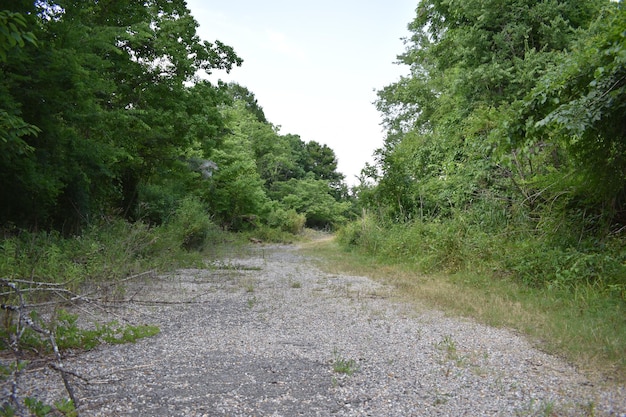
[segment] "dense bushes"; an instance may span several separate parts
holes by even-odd
[[[601,245],[590,242],[570,242],[578,245],[557,246],[549,235],[539,235],[533,231],[504,225],[498,233],[487,233],[480,223],[470,223],[461,216],[441,221],[417,221],[402,224],[392,223],[383,224],[371,216],[366,216],[361,220],[351,223],[339,231],[338,238],[343,247],[358,248],[386,261],[407,263],[423,273],[442,272],[454,273],[461,272],[485,274],[497,279],[506,277],[536,288],[555,288],[571,290],[581,286],[591,286],[601,292],[626,299],[626,246],[624,240],[617,237],[608,237]]]
[[[152,227],[140,222],[131,223],[118,219],[105,220],[88,228],[79,236],[69,238],[61,236],[58,232],[16,232],[0,241],[0,276],[9,279],[15,278],[39,280],[45,282],[66,283],[72,287],[87,281],[113,281],[154,267],[168,269],[179,263],[194,262],[201,260],[198,250],[211,243],[220,243],[223,239],[223,232],[213,224],[199,202],[189,198],[183,202],[170,221],[164,225]]]
[[[626,197],[626,185],[624,165],[626,74],[624,21],[626,15],[623,3],[602,0],[550,2],[521,0],[452,2],[422,0],[411,23],[407,49],[398,59],[409,67],[409,74],[378,92],[377,108],[382,112],[387,133],[384,146],[375,153],[376,163],[363,171],[363,182],[358,191],[359,202],[369,216],[343,229],[340,240],[346,245],[355,245],[386,259],[405,260],[423,271],[476,272],[493,277],[509,277],[529,287],[573,290],[589,287],[601,295],[613,294],[623,299],[626,286]]]

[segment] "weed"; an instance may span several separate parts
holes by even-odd
[[[254,296],[247,300],[247,304],[248,308],[252,309],[256,304],[257,302],[257,298]]]
[[[292,281],[290,285],[292,287],[290,288],[298,289],[302,287],[302,283],[298,281]]]
[[[536,400],[532,399],[527,405],[520,409],[516,410],[515,415],[519,417],[532,416],[550,417],[561,414],[555,411],[555,403],[549,400],[537,402]]]
[[[437,349],[444,352],[446,361],[453,361],[459,367],[468,365],[471,358],[468,356],[459,354],[456,341],[452,337],[451,335],[445,335],[442,340],[435,345]],[[447,377],[452,369],[447,368],[445,372]]]
[[[497,273],[484,265],[457,273],[439,273],[426,276],[416,268],[415,260],[409,255],[406,261],[389,256],[373,256],[370,252],[352,249],[342,251],[336,241],[326,240],[306,245],[303,250],[319,259],[319,267],[329,273],[341,273],[368,276],[396,287],[398,296],[419,306],[433,307],[457,315],[473,318],[488,325],[516,329],[527,336],[544,350],[560,354],[593,373],[599,370],[619,380],[626,380],[626,360],[622,349],[626,344],[626,306],[619,290],[604,291],[599,285],[579,285],[573,288],[557,287],[529,287],[505,273]],[[382,236],[370,236],[380,246]]]
[[[445,405],[449,400],[450,394],[444,393],[438,393],[438,391],[435,395],[435,400],[434,398],[433,405],[436,406],[441,405]]]
[[[235,271],[260,271],[263,269],[258,266],[250,266],[246,265],[220,261],[216,261],[208,264],[207,266],[212,269],[220,270]]]
[[[359,369],[358,365],[356,361],[352,359],[347,359],[342,357],[336,349],[333,353],[333,359],[332,363],[333,371],[337,373],[344,374],[350,376],[354,374]]]
[[[62,351],[72,349],[79,349],[90,350],[104,342],[114,344],[134,343],[139,339],[153,336],[159,333],[159,328],[155,326],[145,325],[136,326],[132,325],[121,326],[115,321],[103,324],[97,324],[94,329],[82,329],[77,325],[78,315],[71,314],[61,309],[51,325],[46,325],[35,311],[30,313],[31,319],[41,327],[45,328],[50,326],[54,328],[55,338],[58,348]],[[53,348],[47,337],[43,337],[28,327],[23,330],[20,340],[20,348],[24,350],[33,350],[38,352],[51,353]],[[11,336],[15,331],[15,326],[10,320],[0,330],[0,349],[8,349]]]
[[[447,359],[455,360],[458,358],[457,351],[457,346],[454,340],[451,335],[445,335],[441,341],[436,344],[437,348],[441,350],[445,351]]]
[[[542,416],[546,417],[550,417],[554,415],[555,404],[551,401],[547,401],[542,404],[540,411]]]

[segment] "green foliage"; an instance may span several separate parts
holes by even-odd
[[[295,235],[299,234],[303,231],[306,220],[306,216],[297,212],[295,209],[285,209],[278,207],[271,210],[267,217],[266,223],[269,227],[281,230]]]
[[[54,232],[19,232],[15,236],[5,238],[0,241],[0,276],[8,278],[30,278],[44,282],[62,283],[73,289],[85,282],[114,282],[125,277],[154,268],[167,269],[174,265],[199,259],[200,253],[194,250],[190,252],[186,248],[193,249],[223,241],[222,232],[214,225],[201,204],[196,200],[191,198],[183,201],[176,213],[167,224],[157,227],[150,227],[140,222],[130,223],[117,219],[91,226],[80,235],[72,238],[65,238]]]
[[[104,215],[117,214],[130,221],[141,221],[153,226],[167,225],[181,233],[185,247],[202,247],[201,221],[181,220],[180,205],[189,196],[199,196],[212,218],[226,230],[251,230],[269,222],[298,231],[297,218],[288,219],[283,212],[270,214],[270,196],[277,184],[311,175],[314,179],[327,181],[328,192],[338,201],[347,195],[333,150],[315,142],[304,143],[297,135],[279,135],[279,128],[268,122],[252,91],[237,84],[212,84],[197,77],[199,71],[229,70],[243,62],[230,47],[218,41],[211,43],[200,40],[195,32],[198,25],[183,0],[139,2],[135,0],[124,0],[110,4],[71,2],[9,2],[0,13],[0,175],[4,179],[0,185],[0,221],[26,229],[59,230],[65,235],[79,234]]]
[[[219,68],[228,70],[242,63],[232,49],[218,41],[213,44],[200,41],[195,32],[197,24],[182,0],[147,3],[127,0],[118,2],[114,6],[77,2],[60,6],[53,2],[14,3],[2,16],[23,16],[23,33],[32,32],[38,39],[38,49],[29,44],[11,51],[12,59],[1,64],[0,101],[0,155],[0,172],[5,180],[0,187],[0,197],[4,202],[0,218],[27,227],[35,223],[42,228],[63,228],[66,233],[75,233],[100,213],[121,210],[129,219],[136,213],[139,184],[150,183],[153,177],[181,173],[181,161],[193,151],[205,157],[218,141],[223,124],[217,107],[226,97],[209,83],[195,80],[196,72]]]
[[[150,224],[159,225],[167,223],[177,210],[179,201],[185,197],[179,184],[173,182],[162,184],[140,184],[138,188],[138,203],[135,217]]]
[[[576,160],[578,169],[583,170],[586,178],[578,187],[596,199],[588,202],[594,205],[605,205],[604,210],[621,221],[626,218],[626,156],[624,125],[626,114],[626,51],[626,13],[622,5],[609,4],[586,31],[581,32],[571,46],[571,52],[562,53],[552,68],[544,75],[526,101],[527,111],[533,113],[529,121],[537,121],[531,128],[536,136],[548,134],[554,136]]]
[[[115,321],[103,324],[97,324],[93,330],[87,330],[79,328],[77,322],[79,316],[74,314],[70,314],[63,310],[57,313],[55,327],[56,341],[59,348],[64,350],[75,349],[80,349],[91,350],[103,342],[114,344],[134,343],[138,340],[142,338],[155,336],[160,331],[158,327],[149,325],[121,325]]]
[[[29,313],[34,322],[43,328],[50,327],[54,335],[58,347],[62,352],[74,349],[90,350],[103,343],[118,344],[133,343],[142,338],[151,337],[159,333],[159,327],[148,325],[121,325],[115,321],[103,324],[97,324],[91,329],[84,329],[78,326],[78,315],[69,313],[61,308],[48,325],[35,311]],[[53,353],[53,348],[48,337],[41,335],[27,326],[19,340],[20,344],[17,348],[24,350],[31,350],[42,353]],[[0,330],[0,350],[9,350],[11,337],[16,331],[15,317],[5,312],[5,318],[3,322],[3,326]]]
[[[44,417],[48,415],[52,411],[52,407],[43,403],[39,400],[28,396],[25,400],[25,404],[29,411],[34,415],[38,417]]]
[[[262,122],[251,110],[248,102],[236,99],[232,106],[226,107],[222,110],[229,132],[218,147],[212,152],[211,157],[217,168],[208,181],[208,186],[202,193],[216,219],[225,228],[236,231],[257,229],[261,224],[297,234],[303,229],[302,218],[306,219],[306,226],[320,228],[331,227],[344,221],[351,207],[344,197],[342,175],[336,172],[336,159],[332,150],[315,142],[304,143],[297,135],[280,135],[275,127],[266,122]]]
[[[504,1],[458,1],[422,0],[409,27],[412,33],[400,61],[409,66],[411,74],[379,91],[377,106],[382,113],[388,134],[383,147],[376,152],[376,164],[365,168],[358,192],[359,202],[365,213],[361,220],[347,225],[338,235],[343,245],[362,249],[387,260],[411,262],[420,272],[470,272],[511,278],[529,287],[568,291],[590,288],[609,298],[621,296],[626,285],[623,244],[626,192],[624,136],[624,38],[625,16],[623,4],[601,0],[574,2],[508,0]]]
[[[320,229],[327,228],[332,228],[346,222],[350,209],[350,204],[347,202],[338,202],[332,195],[327,181],[314,179],[310,177],[302,180],[292,179],[284,183],[277,184],[274,195],[285,208],[304,214],[306,217],[306,226]]]
[[[239,153],[228,154],[222,151],[215,151],[213,158],[221,169],[212,177],[210,193],[207,197],[210,209],[221,221],[222,226],[229,230],[238,231],[254,225],[250,223],[262,209],[268,200],[254,161],[250,156],[243,152]]]
[[[350,376],[357,372],[359,368],[357,362],[353,359],[348,359],[341,356],[339,352],[336,349],[333,353],[332,369],[336,373],[344,374]]]
[[[78,414],[72,401],[68,399],[64,399],[66,400],[61,400],[57,401],[54,405],[59,412],[64,416],[69,417],[78,417]]]
[[[19,13],[14,13],[8,10],[0,10],[0,62],[7,61],[8,54],[12,49],[24,47],[26,42],[36,45],[37,44],[36,39],[32,32],[26,32],[27,22],[24,16]]]
[[[189,250],[202,250],[208,244],[213,242],[219,233],[202,203],[199,199],[191,197],[186,197],[180,204],[172,218],[164,228],[170,236],[180,243],[183,248]]]
[[[407,224],[392,224],[380,225],[375,218],[368,216],[341,229],[338,234],[338,241],[346,248],[357,248],[386,262],[410,262],[415,269],[423,273],[443,272],[452,273],[458,272],[487,274],[494,278],[509,277],[530,287],[574,291],[578,288],[594,288],[609,298],[614,297],[626,301],[626,283],[623,278],[626,274],[626,255],[623,239],[617,238],[607,239],[601,246],[596,242],[580,242],[578,247],[556,245],[550,236],[537,237],[532,231],[521,232],[518,227],[504,226],[498,234],[483,231],[480,223],[475,223],[478,216],[474,218],[457,215],[454,219],[441,222],[417,221]]]

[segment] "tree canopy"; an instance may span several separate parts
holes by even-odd
[[[569,268],[580,272],[580,265],[562,265],[568,255],[544,261],[553,263],[544,271],[528,268],[529,249],[536,246],[542,254],[570,251],[594,258],[602,248],[620,246],[612,242],[626,230],[625,68],[626,25],[624,3],[605,0],[566,1],[548,0],[535,1],[523,0],[488,1],[420,0],[414,20],[408,25],[411,34],[398,61],[410,68],[410,74],[380,90],[376,104],[383,117],[387,135],[383,146],[375,152],[376,163],[363,169],[358,201],[381,222],[406,225],[427,224],[444,234],[456,229],[466,244],[487,232],[492,239],[483,248],[508,242],[511,255],[502,254],[504,271],[523,270],[527,279],[561,279]],[[622,251],[603,257],[619,271]],[[595,265],[586,272],[598,278],[598,270],[609,267]],[[475,236],[464,235],[470,228],[475,231]]]
[[[0,174],[3,180],[0,186],[0,221],[26,228],[56,228],[72,234],[96,217],[120,214],[127,219],[163,222],[187,194],[199,197],[223,225],[232,225],[236,216],[266,216],[270,192],[276,183],[312,173],[318,180],[325,180],[330,193],[334,192],[343,178],[337,173],[334,152],[314,143],[305,144],[296,136],[283,136],[267,120],[253,93],[241,85],[211,84],[202,75],[218,70],[228,71],[244,62],[231,47],[218,40],[211,42],[201,40],[196,33],[198,25],[183,0],[111,0],[92,2],[69,0],[31,1],[0,1]]]

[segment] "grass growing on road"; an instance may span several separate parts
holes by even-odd
[[[354,251],[346,252],[333,240],[326,239],[302,244],[303,251],[320,259],[319,266],[330,273],[346,273],[370,277],[396,287],[399,299],[415,303],[418,308],[438,308],[450,314],[474,318],[478,321],[493,326],[510,328],[525,334],[539,349],[562,356],[589,373],[600,371],[601,375],[622,382],[626,381],[626,312],[623,305],[602,297],[590,290],[579,289],[575,291],[539,289],[529,288],[504,277],[495,278],[486,274],[468,273],[424,275],[417,273],[410,262],[390,262]]]
[[[345,358],[336,350],[334,350],[333,355],[333,359],[332,363],[333,371],[336,373],[344,374],[350,376],[354,374],[359,369],[357,362],[353,359],[349,359]]]

